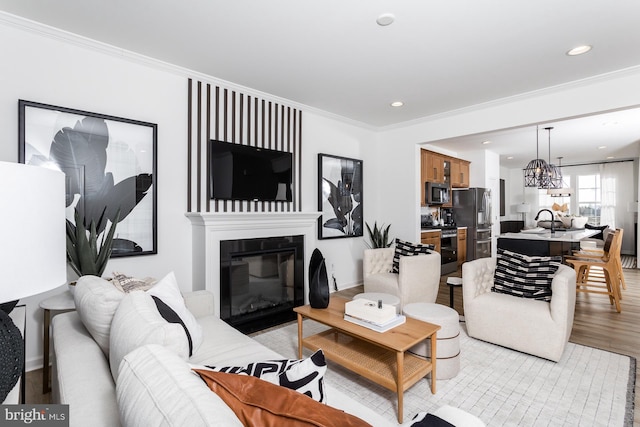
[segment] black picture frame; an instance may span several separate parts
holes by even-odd
[[[321,153],[318,156],[318,209],[321,213],[318,222],[318,239],[357,237],[363,236],[364,221],[363,216],[363,161],[356,159]]]
[[[111,257],[157,254],[157,124],[23,100],[19,100],[19,130],[18,134],[19,162],[36,166],[56,168],[65,173],[67,218],[74,224],[74,209],[77,208],[87,226],[93,218],[97,222],[102,213],[112,222],[120,211]]]

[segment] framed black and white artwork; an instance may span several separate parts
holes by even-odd
[[[113,223],[119,211],[119,220],[116,226],[112,257],[153,254],[157,253],[157,171],[157,125],[144,122],[28,101],[19,100],[19,162],[27,164],[58,169],[65,173],[67,218],[73,223],[76,209],[87,227],[93,220],[97,225],[102,214]],[[107,221],[101,221],[104,229]]]
[[[321,213],[318,225],[318,238],[323,239],[352,237],[359,237],[363,235],[363,161],[349,158],[325,154],[318,154],[318,208]]]

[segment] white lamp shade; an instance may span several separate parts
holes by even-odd
[[[519,213],[529,213],[531,209],[531,205],[527,203],[521,203],[523,204],[516,205],[516,211]]]
[[[65,186],[65,175],[61,172],[45,168],[14,163],[0,162],[0,242],[0,259],[2,263],[0,286],[0,303],[16,300],[44,292],[63,285],[66,281]]]

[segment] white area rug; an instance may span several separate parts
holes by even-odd
[[[633,421],[633,399],[636,363],[635,358],[575,344],[569,343],[561,360],[557,363],[531,356],[468,337],[461,322],[461,371],[454,379],[437,381],[437,394],[431,395],[429,379],[423,379],[404,393],[405,422],[421,411],[432,411],[445,404],[463,409],[477,416],[490,426],[631,426]],[[326,380],[393,421],[397,420],[397,401],[395,393],[373,383],[329,361]],[[297,358],[297,324],[293,323],[254,335],[255,340],[289,358]],[[303,330],[306,336],[322,331],[327,327],[310,320],[305,320]],[[305,356],[311,351],[305,350]]]

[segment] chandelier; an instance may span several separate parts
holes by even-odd
[[[525,187],[548,188],[548,182],[550,175],[550,170],[547,162],[539,157],[538,146],[538,126],[536,126],[536,159],[530,161],[524,169],[524,183]]]
[[[563,186],[563,180],[562,173],[560,167],[556,166],[551,163],[550,142],[550,137],[551,131],[554,127],[547,127],[544,129],[548,131],[548,141],[549,159],[547,172],[547,176],[541,188],[540,186],[537,188],[556,189],[561,189]]]
[[[556,187],[547,189],[547,194],[553,197],[568,197],[572,195],[573,189],[564,185],[566,185],[561,175],[560,185]],[[559,164],[557,167],[561,172],[561,161],[563,157],[558,157]]]

